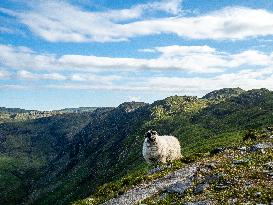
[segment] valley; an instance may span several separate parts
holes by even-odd
[[[136,172],[145,175],[150,168],[144,161],[142,157],[142,146],[145,132],[151,128],[161,134],[171,134],[177,137],[181,142],[184,159],[184,163],[198,160],[217,147],[231,147],[241,145],[244,137],[249,130],[260,130],[273,126],[273,92],[266,89],[258,89],[246,91],[238,88],[226,88],[209,93],[201,98],[193,96],[172,96],[150,104],[138,102],[126,102],[115,108],[102,108],[86,109],[82,112],[73,110],[68,112],[54,111],[45,116],[37,111],[15,110],[2,109],[0,116],[19,114],[25,116],[31,115],[33,117],[12,117],[1,117],[0,132],[0,178],[0,204],[64,204],[75,203],[96,194],[105,183],[116,182],[126,176],[133,177]],[[179,164],[173,169],[178,169],[183,165]],[[158,173],[159,177],[167,173]]]

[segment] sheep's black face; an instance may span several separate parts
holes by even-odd
[[[157,133],[156,131],[151,131],[151,130],[146,133],[146,138],[151,142],[155,142]]]

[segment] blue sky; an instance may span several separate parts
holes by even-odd
[[[0,106],[45,110],[61,109],[67,107],[92,106],[116,106],[125,101],[140,101],[151,102],[172,95],[194,95],[201,96],[210,91],[226,87],[240,87],[246,90],[263,87],[273,90],[273,68],[273,2],[269,0],[258,1],[212,0],[208,1],[190,0],[159,0],[149,1],[117,0],[113,1],[105,0],[79,0],[47,1],[5,0],[0,3]]]

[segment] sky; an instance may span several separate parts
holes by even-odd
[[[230,87],[240,87],[246,90],[261,88],[273,89],[273,0],[149,0],[64,0],[60,1],[32,0],[1,0],[0,5],[0,106],[44,110],[60,109],[69,107],[94,106],[116,106],[126,101],[138,101],[151,102],[173,95],[191,95],[200,97],[213,90]]]

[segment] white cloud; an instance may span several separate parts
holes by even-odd
[[[129,99],[129,101],[140,102],[141,102],[141,97],[139,96],[130,96]]]
[[[239,72],[232,73],[219,75],[210,78],[194,77],[190,78],[168,77],[155,77],[147,79],[147,84],[150,89],[159,90],[170,92],[175,92],[188,93],[189,91],[192,93],[197,92],[201,93],[205,93],[216,89],[220,89],[226,87],[240,87],[247,90],[251,89],[264,87],[269,89],[273,89],[273,69],[264,69],[260,71],[243,70]]]
[[[154,53],[155,51],[155,49],[150,49],[146,48],[144,49],[138,49],[138,52],[143,52],[150,53]]]
[[[155,70],[174,69],[201,72],[211,72],[219,69],[217,67],[222,67],[225,63],[222,56],[218,55],[216,52],[212,53],[215,50],[207,46],[199,47],[185,47],[174,46],[174,51],[171,53],[170,51],[172,47],[159,47],[153,50],[160,52],[160,56],[158,58],[150,59],[122,58],[103,57],[78,55],[65,55],[58,57],[56,55],[44,54],[39,54],[25,47],[16,47],[4,45],[0,45],[1,52],[0,55],[0,64],[3,66],[15,69],[26,70],[32,69],[33,70],[79,70],[90,71],[94,70],[97,71],[102,69],[125,70],[139,69],[144,70],[146,69]],[[187,50],[188,53],[183,54],[182,52],[177,52],[177,50]],[[200,50],[199,54],[198,51],[192,52],[194,50]]]
[[[10,73],[4,70],[0,70],[0,79],[4,79],[9,77],[10,75]]]
[[[10,84],[6,84],[4,85],[0,84],[0,89],[4,89],[3,90],[8,89],[19,90],[24,89],[28,89],[31,87],[23,85]]]
[[[120,80],[123,77],[116,75],[97,75],[85,73],[76,73],[68,74],[64,75],[59,73],[35,73],[24,70],[22,70],[17,72],[17,75],[16,75],[18,79],[31,80],[48,80],[63,81],[65,80],[75,82],[82,84],[84,83],[90,85],[94,84],[95,85],[113,85],[113,82]]]
[[[122,21],[125,21],[142,18],[144,14],[148,14],[152,12],[161,11],[171,14],[178,14],[181,9],[181,0],[163,0],[161,1],[155,1],[151,3],[137,5],[128,9],[114,10],[110,10],[102,12],[89,12],[80,8],[64,2],[65,1],[52,1],[38,2],[32,5],[32,9],[27,12],[16,12],[8,10],[9,9],[0,8],[0,12],[16,17],[24,24],[28,26],[31,30],[33,32],[45,39],[52,42],[59,41],[70,41],[75,42],[96,41],[100,42],[113,41],[125,41],[130,36],[123,36],[119,34],[122,32]]]
[[[157,47],[153,50],[163,53],[166,56],[170,56],[185,55],[189,55],[203,53],[215,53],[216,51],[217,50],[206,45],[202,46],[184,46],[172,45],[174,46]]]
[[[100,57],[94,56],[72,55],[67,55],[61,56],[58,60],[59,63],[66,67],[83,68],[89,69],[93,68],[102,69],[127,70],[184,70],[189,72],[202,73],[209,73],[222,72],[229,68],[236,68],[240,66],[269,66],[273,65],[273,54],[267,54],[254,50],[247,50],[236,54],[232,54],[220,52],[215,49],[205,45],[203,46],[183,46],[173,45],[175,46],[158,47],[151,49],[141,49],[145,52],[157,52],[160,57],[148,59],[124,58]]]
[[[12,29],[5,27],[0,26],[0,33],[14,33],[14,31]]]
[[[89,84],[104,85],[112,85],[113,83],[113,81],[120,80],[121,78],[121,76],[113,75],[106,75],[108,76],[98,75],[91,74],[75,73],[77,74],[72,74],[70,79],[73,81],[84,82]]]
[[[45,80],[60,81],[56,84],[41,85],[45,87],[64,89],[81,89],[104,90],[133,91],[150,92],[195,93],[199,95],[215,89],[226,87],[240,87],[247,89],[265,87],[273,90],[273,53],[266,53],[255,50],[248,50],[233,54],[222,52],[206,45],[200,46],[181,46],[175,45],[171,46],[150,48],[149,51],[155,53],[158,57],[149,59],[121,58],[91,56],[75,55],[66,55],[60,56],[49,54],[40,54],[26,47],[16,47],[4,45],[0,45],[0,66],[6,69],[0,72],[0,78],[8,77],[13,78],[12,72],[16,72],[17,79],[34,80],[34,84],[40,80]],[[192,77],[166,77],[165,74],[171,70],[182,70],[190,72]],[[146,69],[151,73],[148,78],[143,75],[130,75],[132,71],[142,71]],[[206,73],[210,73],[209,77],[202,77],[201,73]],[[103,72],[91,72],[89,71],[107,71],[107,75]],[[120,71],[125,71],[126,75],[122,75]],[[158,70],[162,72],[152,72]],[[6,71],[8,68],[11,73]],[[11,87],[2,87],[3,88],[13,88]]]
[[[39,78],[39,76],[27,71],[23,70],[21,72],[20,70],[17,74],[17,76],[19,79],[23,79],[34,80]]]
[[[66,77],[65,76],[58,73],[49,73],[47,74],[42,74],[41,77],[42,79],[55,80],[66,80]]]
[[[1,9],[0,11],[18,18],[20,22],[28,26],[32,32],[49,41],[56,42],[60,41],[67,42],[94,42],[126,41],[133,37],[141,36],[165,34],[175,34],[179,36],[191,39],[213,39],[222,40],[227,39],[236,40],[251,37],[273,35],[273,13],[267,10],[242,7],[229,7],[225,8],[205,14],[185,17],[181,15],[181,0],[162,1],[137,5],[127,9],[111,10],[100,12],[91,12],[61,1],[48,1],[36,3],[30,11],[26,12],[16,12],[5,9]],[[156,15],[152,18],[147,15],[157,11],[163,11],[171,16]]]
[[[273,89],[273,67],[266,67],[266,68],[255,70],[246,69],[235,72],[215,75],[211,77],[170,77],[153,75],[148,77],[131,77],[127,76],[121,77],[113,75],[105,76],[98,75],[96,76],[87,76],[83,73],[69,74],[62,79],[68,79],[57,84],[51,84],[53,83],[39,85],[41,88],[44,87],[55,89],[60,89],[93,90],[127,91],[140,92],[161,92],[181,94],[188,94],[201,96],[204,94],[213,90],[225,87],[240,87],[247,90],[251,89],[264,87],[269,89]],[[36,74],[25,71],[20,71],[18,74],[18,78],[30,80],[37,80],[48,79],[46,74]],[[141,101],[140,96],[131,96],[130,101]],[[11,86],[0,85],[2,89],[6,88],[8,89],[13,88],[18,89],[15,85]],[[17,85],[21,87],[25,85]]]
[[[19,79],[32,80],[66,80],[66,77],[65,76],[58,73],[52,73],[40,74],[32,73],[28,71],[24,70],[20,70],[22,71],[18,71],[17,76]]]
[[[0,45],[0,51],[1,49],[0,58],[0,65],[3,65],[10,68],[19,69],[38,69],[42,70],[47,69],[54,69],[55,66],[58,66],[55,56],[51,55],[43,54],[39,54],[26,47],[17,47],[5,45]]]
[[[25,47],[16,47],[4,45],[0,45],[0,66],[12,69],[25,70],[56,70],[61,71],[65,70],[87,72],[94,71],[96,72],[106,70],[116,72],[120,71],[145,70],[158,70],[162,71],[167,70],[182,70],[194,73],[208,73],[223,72],[228,69],[233,68],[237,68],[241,66],[251,66],[268,67],[273,65],[273,53],[269,54],[254,50],[248,50],[233,54],[221,52],[213,48],[206,45],[200,46],[180,46],[176,45],[163,47],[150,48],[149,51],[158,54],[158,57],[148,59],[140,58],[128,58],[106,57],[102,57],[90,55],[65,55],[59,56],[52,54],[40,54]],[[79,76],[75,75],[72,80],[88,80],[86,76]]]
[[[182,0],[164,0],[160,1],[155,1],[151,3],[144,4],[140,7],[143,7],[143,10],[154,11],[163,11],[167,13],[174,14],[179,14],[182,10]]]
[[[273,63],[273,55],[267,55],[258,51],[254,50],[248,50],[238,54],[232,55],[232,59],[231,64],[234,64],[234,66],[238,66],[244,64],[255,65],[266,66]]]
[[[182,94],[188,94],[201,96],[206,93],[216,89],[220,89],[224,87],[240,87],[247,90],[251,89],[264,87],[269,89],[273,89],[273,69],[271,67],[256,71],[250,70],[242,70],[238,72],[217,75],[213,77],[164,77],[154,76],[137,78],[132,78],[128,79],[124,78],[125,83],[119,83],[113,82],[108,84],[106,83],[100,83],[102,84],[83,82],[85,83],[77,83],[53,84],[47,85],[47,87],[61,89],[91,90],[101,90],[122,91],[145,92],[162,92]],[[142,101],[138,96],[131,96],[130,99],[132,101]]]
[[[97,17],[103,17],[104,19],[108,19],[109,21],[118,22],[122,21],[123,20],[137,19],[143,17],[144,14],[149,16],[149,13],[154,12],[160,11],[175,15],[179,14],[182,10],[181,3],[182,5],[182,0],[164,0],[160,1],[154,1],[149,3],[143,4],[139,4],[128,9],[115,10],[111,10],[104,12],[97,12],[95,13]]]

